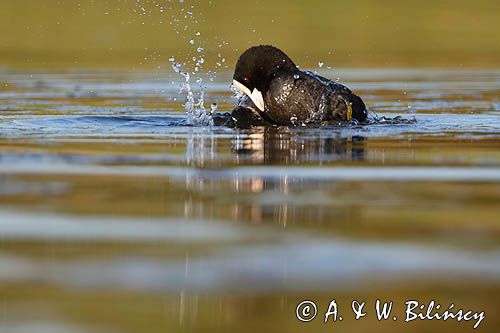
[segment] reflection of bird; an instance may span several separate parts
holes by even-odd
[[[361,137],[343,138],[330,136],[326,137],[316,136],[313,132],[303,136],[301,131],[291,130],[293,131],[276,128],[255,128],[241,136],[240,134],[233,142],[233,151],[237,154],[238,162],[245,163],[249,161],[253,163],[276,164],[294,164],[298,163],[336,161],[340,160],[345,161],[360,160],[364,159],[365,138]]]
[[[249,49],[242,54],[238,60],[233,78],[233,86],[244,94],[239,103],[238,107],[232,111],[230,125],[237,127],[246,127],[268,125],[289,126],[315,124],[331,121],[349,121],[353,119],[364,121],[367,116],[366,107],[362,100],[346,87],[310,72],[301,71],[285,53],[272,46],[257,46]]]
[[[290,224],[302,223],[351,221],[353,214],[359,214],[359,209],[353,209],[353,206],[337,198],[335,185],[320,179],[312,180],[305,180],[300,177],[278,176],[267,177],[264,170],[261,175],[236,177],[233,181],[234,191],[242,194],[246,198],[249,193],[251,200],[237,200],[233,206],[233,218],[239,221],[250,221],[254,223],[278,223],[283,226]],[[343,138],[330,135],[325,137],[320,133],[306,129],[268,128],[255,128],[238,133],[232,141],[232,148],[236,156],[236,163],[255,166],[261,164],[268,165],[277,165],[284,168],[288,166],[305,167],[311,162],[315,165],[322,162],[338,161],[342,162],[363,160],[365,156],[364,152],[366,139],[362,137]]]

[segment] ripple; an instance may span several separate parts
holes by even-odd
[[[30,163],[8,164],[0,164],[0,174],[13,175],[31,174],[44,175],[76,175],[142,177],[165,177],[178,178],[193,177],[197,179],[251,179],[255,178],[268,179],[280,179],[287,178],[303,180],[370,181],[454,181],[469,182],[500,181],[500,169],[496,168],[472,167],[287,167],[279,166],[237,167],[226,169],[203,169],[187,167],[137,166],[112,166],[90,165],[55,164],[50,163],[34,165]]]
[[[500,254],[499,250],[483,251],[469,251],[409,243],[348,240],[339,238],[327,239],[289,232],[284,234],[275,229],[247,228],[243,233],[243,228],[214,223],[205,225],[173,222],[164,221],[161,225],[135,220],[111,221],[106,218],[71,218],[55,216],[31,216],[12,212],[8,218],[14,218],[21,223],[0,223],[0,230],[9,239],[13,236],[35,236],[35,240],[46,239],[80,240],[88,238],[94,240],[105,239],[147,241],[162,239],[166,241],[179,240],[225,240],[244,237],[262,240],[252,245],[242,243],[226,247],[220,245],[202,255],[194,255],[183,258],[149,259],[138,256],[121,256],[109,261],[98,261],[90,259],[74,259],[70,261],[36,260],[25,257],[4,254],[0,255],[0,281],[42,281],[51,285],[84,288],[124,289],[145,292],[170,292],[188,289],[192,291],[231,291],[274,292],[282,290],[319,290],[335,288],[359,288],[359,284],[368,276],[372,280],[380,279],[385,282],[432,275],[434,279],[445,280],[450,276],[471,277],[484,281],[500,279]]]
[[[49,215],[11,212],[7,211],[0,211],[0,232],[3,240],[36,240],[93,241],[97,242],[108,241],[123,241],[127,242],[152,241],[196,242],[209,241],[215,242],[230,241],[242,241],[246,239],[244,227],[233,226],[222,222],[207,223],[206,221],[201,221],[170,218],[163,219],[123,217],[81,217],[65,215]]]

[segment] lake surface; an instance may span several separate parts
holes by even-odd
[[[0,332],[117,332],[326,331],[332,330],[386,332],[407,328],[415,332],[472,331],[472,322],[403,322],[405,300],[413,299],[487,312],[480,330],[495,333],[500,324],[500,70],[382,69],[343,69],[319,74],[337,77],[363,98],[378,121],[368,125],[238,130],[223,127],[189,126],[176,78],[153,72],[137,73],[113,71],[68,71],[61,73],[0,72]],[[302,299],[313,299],[325,307],[333,298],[338,301],[346,320],[337,324],[301,323],[295,318],[295,308]],[[351,300],[366,300],[370,305],[376,298],[395,301],[395,313],[402,319],[379,324],[372,311],[366,320],[355,321],[349,310]],[[229,88],[230,74],[222,74],[207,86],[206,103],[217,103],[219,112],[230,111],[235,101]]]

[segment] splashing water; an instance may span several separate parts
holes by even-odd
[[[210,126],[214,125],[213,116],[217,109],[217,105],[213,103],[210,110],[207,111],[204,106],[204,96],[206,88],[201,86],[201,78],[196,79],[200,86],[200,91],[196,97],[191,88],[190,79],[191,77],[189,73],[182,71],[182,65],[174,60],[172,66],[174,71],[184,77],[185,81],[180,85],[181,91],[187,95],[186,102],[184,105],[188,118],[188,125],[201,125]]]
[[[230,88],[233,93],[233,97],[238,103],[243,100],[246,96],[245,94],[238,89],[232,84],[231,84]]]
[[[180,85],[180,92],[186,94],[186,102],[184,105],[188,119],[189,125],[204,126],[209,126],[213,125],[212,115],[217,111],[216,103],[213,103],[209,109],[205,108],[205,93],[207,89],[203,84],[203,80],[205,59],[204,52],[206,48],[204,40],[202,38],[202,32],[195,30],[198,20],[194,13],[195,6],[188,1],[178,0],[170,0],[163,2],[152,0],[137,0],[137,5],[140,9],[139,13],[145,16],[147,12],[146,5],[148,4],[160,9],[161,13],[168,12],[170,15],[170,24],[174,29],[176,34],[182,37],[193,49],[193,56],[189,55],[186,60],[176,61],[175,56],[170,56],[169,60],[175,73],[181,75],[183,80]],[[214,81],[216,76],[216,71],[208,71],[207,77],[210,81]],[[169,4],[168,8],[165,3]],[[193,82],[197,83],[193,86]]]
[[[195,31],[193,36],[189,39],[188,43],[193,47],[196,53],[192,58],[193,67],[190,76],[187,71],[182,71],[180,64],[174,62],[172,66],[175,72],[181,75],[186,81],[180,84],[181,92],[186,93],[186,102],[184,105],[188,118],[189,125],[210,126],[214,124],[212,116],[216,109],[213,107],[207,110],[204,105],[206,87],[203,84],[202,71],[205,60],[204,53],[205,47],[204,43],[201,37],[202,33],[199,31]],[[180,1],[181,6],[179,14],[184,16],[185,20],[184,31],[188,30],[190,25],[195,25],[198,21],[194,14],[194,5],[187,5],[184,1]],[[197,85],[196,90],[191,86],[190,80],[192,76]]]

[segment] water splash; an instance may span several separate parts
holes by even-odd
[[[186,101],[184,105],[188,119],[189,125],[202,126],[209,126],[213,125],[213,121],[212,116],[216,109],[213,105],[209,108],[205,108],[205,94],[207,89],[204,83],[204,78],[208,77],[209,80],[213,82],[216,77],[216,71],[208,71],[206,74],[204,68],[205,60],[206,41],[202,38],[202,34],[197,27],[199,19],[195,13],[195,6],[192,1],[176,0],[159,1],[157,0],[137,0],[138,11],[140,15],[147,15],[150,11],[159,9],[161,13],[170,14],[170,24],[173,28],[176,34],[188,44],[192,51],[186,54],[177,56],[170,56],[169,60],[175,73],[181,75],[180,92],[186,94]]]
[[[238,102],[247,97],[246,96],[246,95],[238,89],[232,84],[231,84],[230,88],[234,95],[233,96]]]
[[[181,83],[180,88],[182,93],[186,93],[186,102],[184,106],[188,117],[187,121],[189,125],[208,126],[215,125],[212,116],[218,108],[214,102],[208,111],[204,106],[204,97],[206,88],[201,86],[202,79],[198,77],[197,81],[200,86],[198,94],[193,93],[190,82],[191,77],[189,73],[182,71],[182,65],[173,60],[172,69],[184,78],[185,82]]]
[[[181,0],[180,3],[181,6],[177,14],[184,18],[184,26],[183,31],[190,35],[186,32],[194,30],[188,42],[193,48],[194,55],[191,59],[191,64],[185,62],[183,65],[187,70],[182,72],[180,63],[173,62],[172,66],[175,72],[181,75],[184,79],[180,86],[181,92],[186,93],[186,102],[184,105],[188,119],[189,125],[204,126],[212,126],[214,123],[212,117],[213,113],[216,108],[212,107],[208,109],[204,107],[205,99],[205,93],[207,88],[203,85],[203,66],[205,63],[204,49],[205,51],[205,43],[201,37],[202,32],[195,30],[198,20],[194,13],[195,6],[186,2]],[[191,81],[191,79],[197,84],[193,87]],[[177,32],[180,30],[177,26]],[[189,76],[189,69],[191,74]]]
[[[399,115],[394,117],[386,116],[379,116],[376,112],[372,110],[368,110],[369,112],[368,117],[364,124],[369,125],[381,125],[379,124],[388,125],[404,125],[415,124],[417,123],[417,119],[413,116],[414,117],[407,118],[400,116]]]

